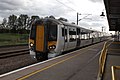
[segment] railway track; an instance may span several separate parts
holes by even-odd
[[[13,50],[8,51],[4,51],[0,52],[0,59],[9,58],[7,57],[12,57],[20,55],[29,54],[29,49],[27,48],[25,49]]]

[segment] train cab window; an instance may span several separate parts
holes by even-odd
[[[37,27],[33,26],[32,25],[30,35],[30,39],[34,39],[35,37],[36,32],[36,28]]]
[[[57,41],[57,24],[56,24],[52,22],[50,24],[49,22],[48,29],[48,41]]]

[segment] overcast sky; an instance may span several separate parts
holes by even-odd
[[[106,27],[106,31],[108,31],[108,27],[106,18],[104,17],[105,18],[100,17],[101,12],[104,11],[105,13],[104,4],[102,0],[0,0],[0,22],[2,22],[3,18],[8,18],[9,15],[14,14],[18,16],[18,15],[23,14],[28,14],[29,16],[34,15],[39,15],[41,17],[49,16],[52,15],[58,18],[61,17],[67,18],[69,21],[70,22],[75,22],[76,24],[76,16],[77,12],[78,12],[83,15],[79,15],[79,19],[83,19],[80,21],[79,20],[79,25],[83,27],[87,28],[91,29],[89,28],[95,29],[101,31],[102,26],[104,26]],[[85,18],[84,17],[88,14],[92,14],[90,15]]]

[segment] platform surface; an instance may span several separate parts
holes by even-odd
[[[95,80],[97,79],[98,69],[98,64],[99,56],[103,46],[104,42],[100,42],[102,43],[98,43],[81,49],[68,53],[64,55],[62,55],[62,57],[55,58],[47,61],[35,64],[33,65],[35,66],[31,66],[15,71],[12,73],[11,74],[0,77],[0,80]]]
[[[112,42],[108,48],[107,55],[106,63],[105,67],[105,71],[103,76],[103,80],[112,80],[112,71],[111,66],[120,66],[120,42]],[[117,80],[120,80],[120,70],[117,70],[116,76],[117,78]]]

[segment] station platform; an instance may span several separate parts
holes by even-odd
[[[120,80],[120,42],[113,41],[109,41],[111,42],[108,42],[106,49],[106,53],[103,51],[103,55],[106,54],[106,57],[105,59],[104,57],[102,59],[104,58],[105,60],[105,63],[104,62],[104,60],[102,61],[104,63],[99,63],[101,64],[105,64],[103,65],[103,74],[102,71],[100,72],[102,73],[101,76],[102,74],[101,78],[102,79],[98,78],[98,80]],[[100,77],[100,73],[99,76]]]
[[[100,42],[102,43],[99,43],[83,48],[66,54],[50,59],[46,61],[41,62],[25,67],[8,73],[1,75],[0,76],[0,80],[96,80],[97,78],[98,71],[99,65],[99,58],[102,48],[104,44],[104,42]]]

